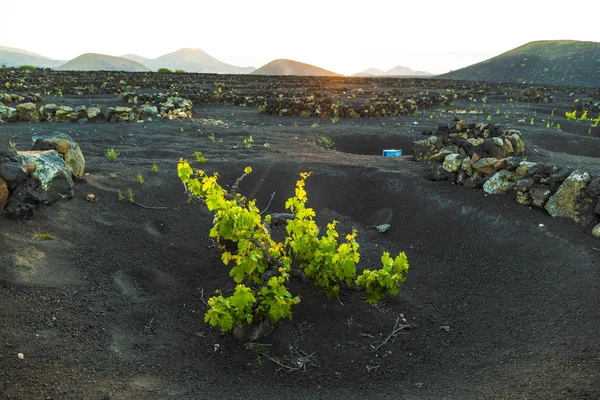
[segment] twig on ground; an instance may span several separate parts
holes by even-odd
[[[273,193],[268,204],[263,211],[260,212],[260,216],[261,215],[266,212],[269,207],[271,204],[273,200],[275,193],[274,191]]]
[[[200,289],[198,286],[198,290],[202,291],[201,292],[201,300],[208,308],[208,305],[206,301],[204,300],[203,289],[204,288]]]
[[[600,249],[593,247],[591,248],[596,251],[600,251]]]
[[[391,338],[396,336],[400,331],[407,329],[412,329],[412,326],[409,324],[400,324],[400,318],[398,315],[393,329],[391,334],[380,344],[373,350],[376,351],[381,347],[387,343]]]
[[[144,205],[139,203],[135,201],[130,201],[134,204],[145,209],[160,210],[165,210],[168,208],[166,207],[153,207]]]
[[[271,357],[264,353],[260,353],[259,356],[264,356],[273,362],[282,367],[290,371],[306,371],[307,366],[319,366],[314,353],[309,354],[292,348],[290,349],[292,356],[289,361],[290,366],[285,364],[275,357]]]
[[[152,328],[152,326],[154,318],[151,318],[151,319],[147,325],[145,326],[144,327],[145,332],[148,333]]]

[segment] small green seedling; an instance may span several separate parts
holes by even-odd
[[[139,184],[143,184],[144,183],[144,179],[141,173],[138,173],[137,180]]]
[[[209,160],[205,157],[204,157],[202,152],[201,151],[197,151],[193,153],[193,156],[196,162],[200,164],[204,164]]]
[[[120,154],[120,152],[114,150],[114,148],[110,148],[105,155],[109,160],[116,160]]]
[[[215,136],[214,133],[211,133],[208,137],[208,139],[212,141],[213,143],[217,140],[215,140]]]
[[[129,202],[134,203],[135,203],[135,202],[132,189],[130,188],[128,188],[128,198]]]
[[[111,177],[109,178],[116,179],[118,178],[118,175],[115,173],[111,173],[109,176]]]
[[[10,141],[9,142],[9,148],[11,152],[17,152],[16,146],[16,142]]]
[[[121,189],[118,189],[118,200],[121,201],[125,199],[125,198],[122,193]]]
[[[37,229],[39,230],[33,234],[34,238],[40,241],[53,240],[57,239],[51,233],[45,232],[47,233],[42,233],[41,230]]]
[[[156,174],[158,174],[159,170],[159,169],[156,163],[154,163],[152,167],[152,171]]]
[[[248,137],[250,138],[244,139],[243,143],[245,148],[247,149],[251,149],[254,142],[254,141],[251,135]]]
[[[183,126],[180,128],[180,132],[184,132],[184,128]]]

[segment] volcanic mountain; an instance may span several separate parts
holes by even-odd
[[[380,77],[403,76],[431,76],[432,74],[426,71],[415,71],[407,67],[403,66],[397,66],[387,71],[383,71],[379,69],[375,68],[370,68],[364,71],[357,73],[351,76],[358,77],[375,77],[382,76]]]
[[[487,60],[464,68],[441,75],[438,78],[447,79],[510,82],[535,83],[563,85],[590,86],[596,87],[600,86],[600,42],[561,40],[559,41],[535,41],[526,44]]]
[[[251,67],[241,67],[228,64],[218,60],[201,49],[197,48],[183,48],[174,52],[166,54],[154,59],[150,59],[132,54],[128,54],[121,57],[138,62],[149,67],[153,70],[157,70],[160,68],[167,68],[173,70],[183,70],[187,72],[208,73],[240,74],[253,72],[255,68]]]
[[[341,76],[341,75],[316,66],[287,59],[278,59],[270,62],[251,73],[257,75],[286,75],[309,76]]]
[[[48,68],[56,67],[63,64],[66,61],[58,60],[54,60],[47,57],[18,48],[0,46],[0,65],[4,65],[8,67],[18,67],[24,65],[28,65],[37,67]]]
[[[60,66],[55,70],[65,70],[88,71],[98,70],[136,72],[150,71],[149,68],[137,62],[123,58],[100,54],[92,53],[87,53],[79,56]]]

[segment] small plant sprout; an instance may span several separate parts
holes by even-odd
[[[487,120],[489,121],[493,120],[492,119],[491,115],[488,115]]]
[[[138,173],[137,180],[139,184],[143,184],[144,183],[144,179],[141,173]]]
[[[204,157],[202,152],[201,151],[197,151],[193,153],[193,156],[196,162],[200,164],[204,164],[209,160],[205,157]]]
[[[48,232],[44,233],[43,234],[39,228],[38,231],[33,233],[34,238],[40,241],[53,240],[57,239],[55,237],[55,236]]]
[[[530,125],[532,125],[533,127],[534,123],[534,119],[532,116],[530,123]]]
[[[315,124],[314,122],[311,126],[311,128],[315,128],[319,127],[319,124],[315,122]]]
[[[335,124],[339,122],[340,118],[338,114],[337,113],[331,118],[332,124]]]
[[[118,177],[117,173],[112,173],[108,176],[110,176],[110,178],[115,179],[119,178]]]
[[[578,112],[575,110],[571,112],[565,112],[565,116],[570,120],[577,120],[576,112]]]
[[[248,137],[250,138],[244,139],[243,143],[245,148],[247,149],[251,149],[253,145],[254,141],[251,135]]]
[[[114,150],[116,149],[112,148],[110,149],[109,149],[105,155],[109,160],[116,160],[120,154],[120,152]]]
[[[129,202],[134,203],[135,203],[133,192],[131,188],[128,188],[128,198]]]
[[[182,126],[181,125],[180,132],[184,132],[184,127]]]
[[[15,152],[17,152],[16,146],[16,142],[10,141],[9,142],[9,147],[10,151]]]
[[[125,199],[125,198],[122,193],[121,189],[118,189],[118,200],[121,201]]]
[[[501,114],[501,113],[500,109],[497,109],[496,113],[497,115]]]
[[[208,137],[208,139],[212,141],[213,143],[216,142],[214,133],[211,133]]]
[[[155,172],[153,173],[158,174],[159,170],[159,169],[156,163],[154,163],[152,167],[152,172]]]

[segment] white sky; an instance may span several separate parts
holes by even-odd
[[[564,39],[600,41],[600,27],[597,20],[600,10],[600,0],[582,0],[557,6],[553,0],[458,0],[409,2],[388,0],[354,1],[300,0],[211,0],[146,1],[132,0],[30,0],[26,1],[0,0],[0,17],[2,29],[0,45],[25,49],[51,58],[68,60],[88,51],[116,56],[131,53],[151,58],[186,47],[200,48],[220,60],[234,65],[259,67],[274,59],[287,58],[316,65],[342,74],[351,74],[372,67],[386,70],[398,65],[438,73],[460,68],[489,58],[531,41]]]

